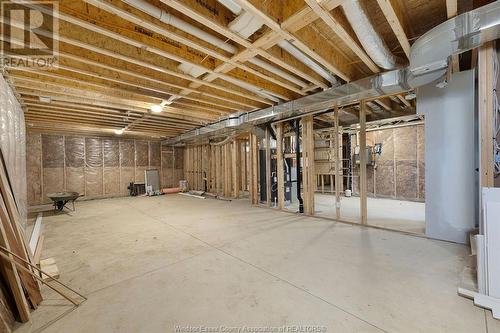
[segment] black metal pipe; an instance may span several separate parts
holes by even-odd
[[[299,213],[304,213],[304,209],[303,200],[301,194],[301,182],[302,178],[301,169],[301,163],[300,140],[300,120],[298,117],[295,121],[295,127],[296,149],[296,160],[297,166],[296,170],[297,188],[297,198],[299,202]]]

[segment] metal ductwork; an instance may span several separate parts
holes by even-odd
[[[352,82],[295,100],[271,107],[246,113],[235,113],[228,118],[204,127],[187,132],[179,136],[165,140],[164,144],[175,144],[200,138],[210,135],[214,136],[233,131],[242,131],[259,124],[305,115],[334,107],[358,102],[364,99],[394,94],[420,87],[443,78],[447,70],[450,57],[478,47],[487,42],[500,38],[500,0],[461,15],[447,21],[428,32],[416,41],[411,50],[410,61],[410,67],[403,69],[395,70]]]
[[[360,42],[367,53],[378,66],[385,69],[395,69],[397,66],[397,59],[389,49],[384,41],[375,30],[365,10],[359,1],[360,0],[351,0],[345,1],[341,5],[349,22]]]

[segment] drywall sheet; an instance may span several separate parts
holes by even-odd
[[[475,162],[475,140],[474,133],[476,125],[475,118],[474,72],[468,71],[455,74],[446,88],[438,89],[432,84],[419,88],[417,109],[418,113],[425,115],[425,168],[426,218],[426,234],[434,238],[463,243],[468,243],[468,232],[475,227],[477,219],[476,213],[477,197]]]

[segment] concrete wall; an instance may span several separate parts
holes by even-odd
[[[76,135],[36,133],[27,133],[27,171],[28,205],[32,206],[52,202],[45,196],[49,193],[61,191],[75,191],[89,198],[117,196],[128,194],[127,186],[132,182],[144,182],[144,170],[149,169],[159,169],[161,174],[162,186],[172,186],[177,178],[183,174],[182,153],[177,152],[177,148],[163,147],[165,151],[161,152],[160,141],[152,141],[125,139],[119,139],[115,137],[103,137]],[[175,161],[176,156],[181,159],[180,163]]]
[[[477,219],[476,211],[478,202],[477,177],[477,141],[475,136],[477,124],[475,120],[475,96],[474,75],[472,71],[455,74],[446,88],[442,89],[437,88],[432,84],[418,89],[418,99],[417,112],[425,115],[426,197],[426,234],[434,238],[463,243],[467,243],[468,232],[475,227]]]
[[[425,201],[425,134],[424,125],[412,125],[404,127],[383,129],[375,131],[371,131],[367,132],[367,146],[373,146],[378,143],[382,143],[382,153],[375,158],[376,162],[375,165],[367,165],[367,195],[373,197],[390,198],[404,200],[421,201]],[[359,194],[359,167],[354,166],[353,190],[355,194]],[[356,140],[352,140],[352,152],[356,144]]]

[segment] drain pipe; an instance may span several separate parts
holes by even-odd
[[[294,120],[295,125],[296,151],[296,160],[297,166],[296,170],[297,188],[297,198],[299,202],[299,213],[304,213],[304,209],[303,200],[301,194],[301,183],[302,179],[301,168],[300,160],[301,162],[300,141],[300,119],[298,118]]]

